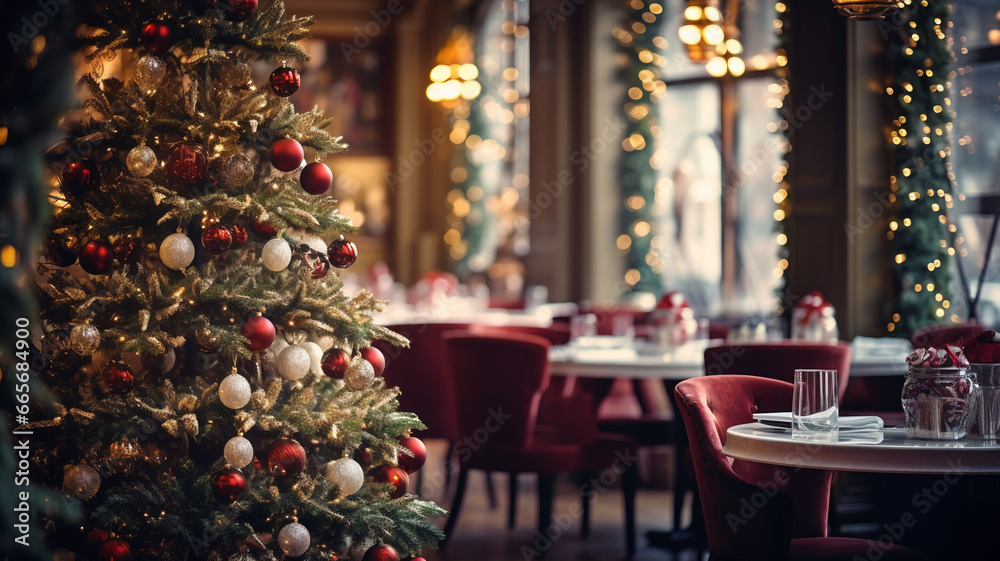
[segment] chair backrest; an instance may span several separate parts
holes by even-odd
[[[981,325],[969,323],[964,324],[928,326],[917,330],[910,339],[911,344],[914,349],[931,346],[936,347],[940,347],[946,344],[958,341],[968,342],[979,335],[985,329]]]
[[[531,437],[536,425],[539,402],[549,380],[550,370],[548,359],[549,341],[539,337],[512,333],[484,335],[465,330],[445,333],[445,349],[451,366],[454,395],[461,396],[457,406],[458,423],[461,434],[474,438],[477,445],[477,453],[514,452],[525,450],[531,443]],[[488,439],[477,436],[487,430]]]
[[[636,308],[626,304],[610,304],[606,305],[589,305],[581,307],[581,313],[590,313],[595,315],[597,320],[597,335],[612,335],[613,333],[616,318],[621,317],[627,318],[626,322],[635,325],[645,324],[650,316],[650,311]]]
[[[752,413],[787,411],[791,402],[792,388],[790,383],[756,376],[721,375],[685,380],[675,387],[676,401],[688,435],[705,520],[709,549],[712,554],[739,559],[786,559],[791,537],[822,537],[826,535],[831,472],[805,469],[797,470],[733,459],[722,453],[727,431],[732,426],[752,422]],[[808,446],[803,446],[803,454],[808,453]]]
[[[469,324],[447,323],[427,323],[421,324],[389,325],[388,328],[410,339],[410,348],[400,348],[378,341],[375,345],[385,354],[386,365],[383,376],[388,386],[399,387],[402,393],[399,397],[400,410],[415,413],[428,428],[417,436],[427,439],[445,439],[451,442],[458,442],[461,434],[458,429],[457,400],[452,387],[450,369],[442,336],[444,332],[467,328]]]
[[[486,335],[495,334],[502,335],[508,333],[531,335],[543,338],[547,340],[553,345],[564,345],[569,343],[570,339],[570,328],[568,324],[562,323],[554,323],[547,327],[519,325],[488,325],[472,324],[469,329],[474,333]]]
[[[795,369],[830,369],[838,371],[838,388],[839,400],[842,401],[847,388],[850,371],[851,350],[849,344],[842,342],[832,344],[789,341],[780,343],[759,343],[735,344],[710,347],[705,350],[705,371],[707,375],[728,374],[736,374],[757,376],[793,382]],[[790,410],[790,400],[783,410]]]

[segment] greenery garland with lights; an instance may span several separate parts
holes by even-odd
[[[954,323],[959,317],[949,312],[952,278],[951,261],[956,252],[954,243],[957,227],[948,217],[947,211],[953,207],[954,175],[951,171],[949,133],[955,113],[951,109],[949,72],[954,57],[946,31],[949,26],[950,6],[943,2],[924,2],[907,1],[898,31],[890,35],[890,66],[896,70],[886,91],[897,112],[890,133],[895,162],[895,172],[890,179],[891,199],[898,201],[897,212],[891,221],[888,236],[892,241],[896,306],[887,328],[889,332],[906,336],[925,326],[944,322],[947,316]]]
[[[624,279],[633,291],[660,294],[664,289],[660,276],[666,265],[652,242],[659,230],[654,202],[656,185],[659,175],[655,145],[659,135],[658,112],[653,108],[665,97],[666,89],[661,70],[665,62],[663,54],[668,42],[658,32],[662,26],[656,24],[659,5],[631,2],[627,10],[627,22],[625,28],[615,29],[614,35],[629,63],[623,69],[622,78],[627,87],[623,108],[628,120],[618,166],[618,172],[624,206],[621,211],[622,234],[617,238],[617,247],[625,256],[626,271]]]

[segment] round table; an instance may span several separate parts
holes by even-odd
[[[907,439],[902,428],[887,428],[879,430],[840,430],[837,442],[828,442],[794,439],[789,429],[774,428],[760,423],[749,423],[728,428],[723,452],[734,458],[782,466],[821,469],[870,472],[935,474],[952,473],[1000,474],[1000,445],[995,441],[966,438],[957,441]]]

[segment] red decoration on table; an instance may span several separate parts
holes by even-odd
[[[127,236],[120,239],[114,246],[114,255],[120,262],[124,262],[133,256],[139,245],[137,239],[131,236]]]
[[[258,7],[258,0],[221,0],[221,4],[228,18],[232,21],[237,22],[241,22],[249,19],[254,12]]]
[[[339,268],[348,268],[356,262],[357,256],[357,248],[355,244],[342,238],[332,242],[328,247],[328,258],[333,266]]]
[[[187,144],[181,144],[174,149],[166,161],[166,171],[168,179],[190,187],[198,186],[204,182],[208,161],[204,151],[201,147]]]
[[[217,499],[221,502],[232,503],[241,497],[246,491],[248,487],[246,479],[238,469],[228,468],[219,471],[214,476],[212,483],[212,489]]]
[[[391,546],[383,544],[378,544],[368,549],[364,555],[362,561],[399,561],[399,556],[396,550]]]
[[[210,252],[214,254],[220,254],[232,247],[233,237],[230,231],[226,227],[216,224],[205,229],[202,233],[201,237],[202,245]]]
[[[73,265],[77,260],[77,256],[66,244],[64,240],[53,237],[48,237],[43,244],[43,251],[45,259],[52,264],[58,267],[67,267]]]
[[[110,244],[101,240],[95,240],[88,243],[82,250],[79,258],[80,264],[84,271],[92,275],[99,275],[107,272],[112,268],[114,261],[114,251]]]
[[[246,229],[238,225],[234,225],[230,228],[232,235],[232,241],[230,249],[237,249],[243,245],[248,241],[248,233]]]
[[[390,483],[393,487],[390,497],[395,499],[403,496],[406,494],[409,478],[407,472],[403,469],[399,467],[390,465],[383,465],[377,471],[374,478],[377,483]]]
[[[373,346],[366,349],[361,352],[362,357],[372,365],[376,376],[380,376],[385,368],[385,359],[383,353],[376,347]]]
[[[817,341],[829,340],[834,341],[838,339],[839,335],[833,305],[824,298],[820,291],[812,291],[795,303],[792,310],[791,338],[796,339],[803,339]]]
[[[329,190],[333,182],[333,173],[327,165],[321,162],[314,162],[305,166],[301,173],[300,180],[303,190],[310,194],[317,195],[322,194]]]
[[[61,184],[65,193],[77,198],[83,197],[87,193],[100,187],[100,175],[96,163],[90,160],[84,159],[84,160],[71,162],[64,167],[60,175]]]
[[[277,227],[266,220],[262,219],[260,217],[253,219],[250,225],[250,230],[259,238],[268,240],[277,235],[278,231]]]
[[[682,345],[691,339],[697,330],[697,324],[690,303],[684,295],[677,291],[669,291],[661,296],[656,308],[650,315],[652,322],[661,331],[657,334],[661,344],[676,346]]]
[[[148,24],[142,29],[139,39],[141,45],[150,53],[156,55],[164,54],[174,43],[174,33],[172,27],[161,21],[157,20]]]
[[[244,324],[241,330],[241,334],[249,340],[247,347],[252,351],[258,352],[266,349],[272,345],[276,337],[276,330],[274,324],[268,319],[262,316],[255,316],[248,319]]]
[[[105,390],[110,393],[122,395],[131,391],[134,385],[134,376],[130,368],[124,362],[112,362],[105,367],[101,373],[101,381]]]
[[[413,453],[413,456],[408,455],[401,451],[398,454],[397,462],[400,468],[404,469],[408,474],[412,474],[421,468],[425,463],[427,454],[425,445],[420,439],[411,436],[400,439],[400,445]]]
[[[101,561],[132,561],[133,557],[129,545],[125,542],[117,538],[113,538],[107,540],[100,544],[98,551],[98,559]]]
[[[964,347],[964,353],[970,363],[985,364],[991,364],[1000,363],[1000,333],[992,330],[984,330],[976,337],[967,342]]]
[[[349,354],[342,350],[334,348],[326,352],[323,357],[321,364],[321,368],[325,375],[331,378],[342,379],[350,362],[351,358]]]
[[[269,471],[273,474],[280,475],[293,475],[299,473],[304,469],[306,461],[306,454],[304,449],[297,441],[289,439],[282,439],[273,443],[267,452],[267,463]]]
[[[300,76],[297,70],[289,67],[279,67],[272,72],[269,79],[270,87],[275,94],[282,97],[288,97],[292,95],[299,89],[300,83]]]
[[[304,159],[304,152],[300,143],[294,139],[286,138],[277,141],[272,145],[268,153],[269,160],[274,167],[281,171],[289,172],[299,168]]]

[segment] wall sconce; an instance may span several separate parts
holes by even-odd
[[[481,85],[477,80],[479,73],[477,66],[473,63],[474,55],[472,47],[473,39],[463,26],[455,27],[446,44],[437,55],[437,64],[430,72],[431,83],[426,90],[427,98],[434,102],[439,102],[447,108],[454,108],[460,103],[459,99],[468,101],[477,98],[481,91]]]
[[[833,0],[834,5],[841,14],[853,19],[864,20],[878,20],[897,11],[900,3],[896,0]]]
[[[689,58],[694,62],[705,62],[717,56],[716,47],[725,42],[725,33],[723,27],[723,16],[719,6],[719,0],[690,0],[684,12],[685,24],[680,27],[678,34],[680,39],[687,47]]]

